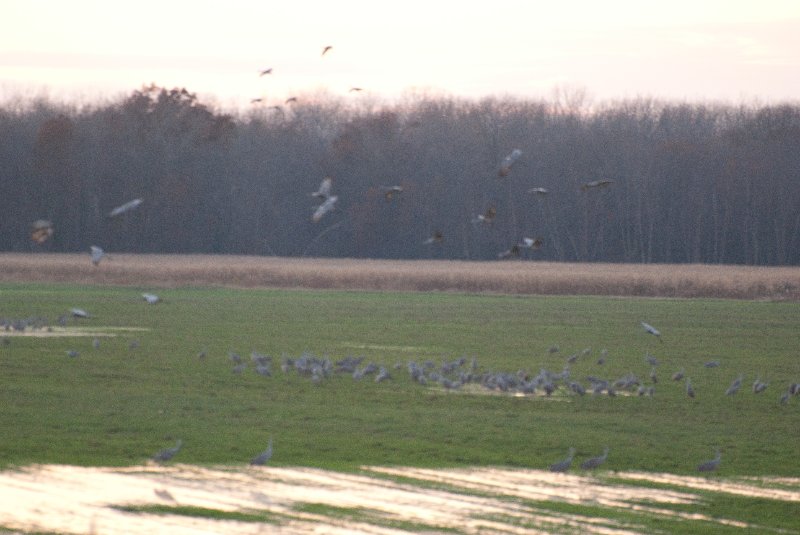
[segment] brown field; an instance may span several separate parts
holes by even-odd
[[[496,262],[295,258],[207,255],[150,255],[114,254],[96,266],[92,265],[88,254],[32,254],[0,253],[0,282],[60,282],[84,284],[161,287],[203,286],[335,289],[402,291],[440,291],[469,293],[683,297],[701,297],[747,299],[800,300],[800,267],[761,267],[724,265],[568,263],[521,261]]]

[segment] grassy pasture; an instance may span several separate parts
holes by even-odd
[[[76,305],[87,310],[93,318],[69,321],[67,329],[84,328],[117,336],[101,336],[99,349],[92,348],[92,337],[11,337],[0,348],[0,460],[5,466],[38,463],[117,466],[141,463],[158,450],[183,438],[180,462],[211,465],[245,463],[274,437],[274,465],[354,470],[363,465],[440,467],[493,466],[545,468],[575,446],[577,462],[611,447],[606,469],[690,474],[720,446],[724,457],[719,473],[726,476],[800,476],[796,447],[800,397],[783,406],[777,401],[791,382],[800,382],[797,336],[800,331],[800,308],[793,302],[551,296],[518,296],[263,289],[176,288],[159,290],[164,302],[151,307],[139,297],[148,288],[8,283],[0,284],[0,316],[11,318],[38,316],[54,319]],[[592,352],[571,366],[572,377],[583,382],[589,374],[613,380],[632,371],[645,381],[651,368],[643,358],[648,351],[660,360],[654,397],[556,394],[552,398],[473,394],[421,386],[411,382],[405,367],[410,360],[440,362],[461,356],[476,357],[481,370],[537,373],[542,368],[560,372],[568,355],[592,347]],[[393,380],[381,383],[338,374],[315,386],[308,378],[279,371],[281,354],[297,357],[304,351],[336,360],[351,354],[390,368]],[[257,376],[248,358],[252,349],[273,356],[273,377]],[[684,367],[698,394],[689,400],[681,383],[672,383],[668,375]],[[250,364],[242,375],[232,374],[228,351],[237,351]],[[724,396],[725,388],[741,373],[745,384],[737,396]],[[663,342],[644,333],[639,324],[642,319],[661,329]],[[757,376],[771,385],[757,396],[749,388]],[[609,350],[604,366],[595,363],[602,347]],[[722,363],[717,369],[702,366],[709,359]],[[65,356],[70,348],[81,352],[77,359]],[[138,327],[141,331],[103,330]]]

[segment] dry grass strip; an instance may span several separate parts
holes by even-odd
[[[91,264],[88,254],[34,254],[0,253],[0,282],[62,282],[86,284],[161,287],[204,286],[409,291],[446,291],[470,293],[677,297],[700,297],[744,299],[800,300],[800,267],[765,267],[720,265],[569,263],[523,261],[497,262],[291,258],[223,255],[149,255],[117,254],[95,266]]]

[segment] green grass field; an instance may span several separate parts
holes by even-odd
[[[86,320],[69,319],[67,326],[116,336],[99,336],[100,348],[92,348],[93,336],[69,337],[9,336],[0,346],[0,461],[7,468],[34,463],[116,466],[141,464],[159,450],[183,439],[179,462],[206,465],[247,463],[273,437],[275,453],[270,464],[356,471],[363,465],[434,467],[504,466],[544,469],[575,447],[577,461],[596,455],[607,445],[612,449],[604,470],[691,474],[720,447],[723,461],[715,477],[762,476],[800,476],[800,459],[797,455],[800,397],[778,403],[789,384],[800,381],[800,306],[795,302],[568,297],[527,297],[330,291],[176,289],[159,291],[163,302],[150,306],[140,298],[141,289],[60,285],[0,284],[0,318],[46,317],[53,321],[71,307],[82,307],[93,316]],[[649,385],[648,351],[660,360],[654,397],[590,395],[582,397],[559,390],[551,397],[484,395],[484,388],[451,391],[413,383],[405,367],[409,361],[442,363],[463,356],[476,358],[481,371],[561,371],[569,354],[592,348],[571,367],[571,378],[585,384],[589,374],[612,380],[632,372]],[[316,386],[309,378],[280,371],[281,355],[297,357],[304,351],[336,361],[350,354],[389,368],[393,379],[376,384],[370,375],[357,382],[349,374],[336,374]],[[783,529],[791,527],[798,504],[708,494],[705,510]],[[272,377],[256,375],[249,354],[254,350],[273,356]],[[698,395],[688,399],[683,382],[672,382],[669,375],[683,367]],[[249,365],[242,374],[233,374],[229,351],[238,352]],[[733,397],[723,393],[740,373],[744,378],[742,390]],[[639,322],[644,320],[662,330],[662,342],[644,332]],[[750,388],[757,376],[770,385],[756,396]],[[603,347],[609,351],[605,365],[595,363]],[[719,368],[703,367],[710,360],[720,361]],[[75,349],[81,355],[71,359],[65,352]]]

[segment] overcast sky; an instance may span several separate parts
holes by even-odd
[[[184,87],[224,106],[247,106],[252,98],[262,97],[267,104],[280,103],[290,95],[309,95],[321,90],[351,98],[394,98],[414,91],[474,98],[489,96],[551,97],[555,88],[583,88],[595,102],[643,96],[682,101],[775,102],[800,100],[800,0],[670,0],[538,1],[484,0],[480,2],[412,0],[390,2],[349,0],[221,1],[3,0],[0,21],[0,92],[4,98],[15,93],[46,94],[56,99],[118,97],[152,82],[165,87]],[[273,74],[259,77],[259,70],[272,67]],[[353,85],[366,89],[362,93],[348,92]],[[324,56],[320,55],[325,45],[334,47]]]

